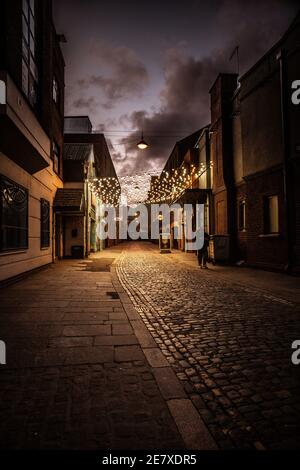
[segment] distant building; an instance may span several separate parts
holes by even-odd
[[[191,204],[194,208],[196,204],[204,204],[205,224],[205,230],[210,232],[211,183],[210,144],[210,139],[209,126],[206,126],[176,143],[159,177],[152,177],[149,194],[150,199],[154,202],[159,203],[178,204],[182,207],[186,204]],[[172,247],[185,250],[185,238],[184,219],[181,220],[183,238],[176,240],[175,233],[176,225],[171,214],[171,221],[170,230]]]
[[[52,2],[48,0],[28,0],[18,1],[2,0],[0,4],[0,222],[0,281],[52,262],[58,251],[56,240],[52,230],[54,223],[52,212],[53,202],[57,189],[63,187],[62,174],[63,125],[64,107],[64,62],[59,43],[61,37],[56,34],[52,19]]]
[[[99,237],[98,228],[103,215],[102,206],[92,188],[96,181],[107,181],[106,187],[120,187],[115,170],[104,135],[100,133],[92,133],[92,126],[87,116],[65,117],[65,127],[63,163],[64,187],[58,190],[54,202],[54,208],[57,222],[62,231],[61,257],[85,257],[91,253],[112,245],[116,240],[101,241]]]

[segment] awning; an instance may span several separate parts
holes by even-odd
[[[61,188],[56,191],[53,207],[56,212],[79,212],[83,213],[84,207],[84,199],[83,190],[79,189]]]

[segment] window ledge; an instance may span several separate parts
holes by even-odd
[[[257,237],[262,238],[279,238],[280,236],[280,234],[278,233],[274,233],[270,234],[261,234]]]
[[[24,249],[20,250],[12,250],[0,252],[0,257],[3,256],[15,255],[20,254],[26,253],[29,250],[27,249]]]

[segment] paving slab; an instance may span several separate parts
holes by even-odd
[[[133,330],[129,323],[128,322],[126,323],[122,323],[124,324],[118,323],[112,324],[112,334],[115,335],[129,335],[133,334]]]
[[[119,336],[115,335],[113,336],[97,336],[94,341],[95,346],[96,345],[111,345],[115,346],[128,345],[134,345],[139,344],[139,343],[135,335],[123,335]]]
[[[124,320],[128,321],[128,317],[126,315],[124,311],[115,311],[111,313],[109,313],[109,320]]]
[[[111,326],[109,325],[77,325],[75,326],[68,326],[63,329],[63,336],[93,336],[110,335],[111,333]]]
[[[61,338],[53,338],[48,341],[48,346],[51,348],[58,348],[73,347],[92,346],[93,344],[93,338],[91,337],[63,337]]]
[[[145,359],[144,355],[140,346],[134,346],[116,346],[114,350],[115,352],[115,361],[118,362],[138,361],[142,361]]]

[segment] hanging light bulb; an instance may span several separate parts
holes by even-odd
[[[143,133],[142,131],[141,137],[141,141],[139,141],[137,145],[139,149],[143,150],[144,149],[148,148],[149,145],[145,142],[143,135]]]

